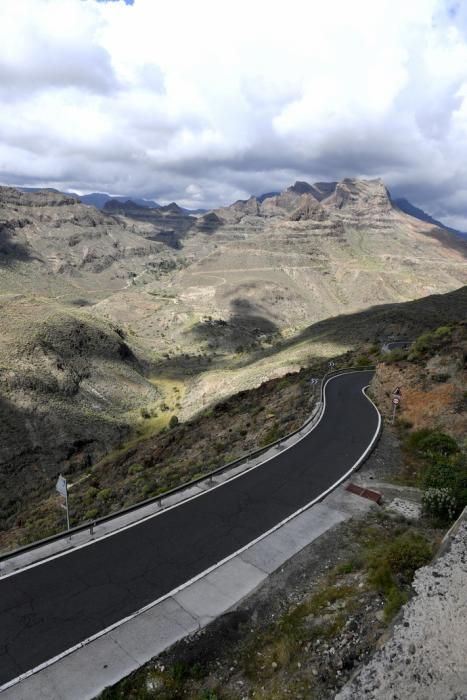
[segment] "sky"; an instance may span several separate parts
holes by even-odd
[[[267,0],[196,0],[20,0],[1,0],[0,50],[0,182],[13,185],[50,186],[81,193],[96,191],[152,198],[162,203],[174,200],[187,207],[213,207],[264,192],[284,189],[298,179],[310,181],[337,180],[347,177],[382,178],[394,196],[403,196],[453,227],[467,230],[467,0],[334,0],[295,0],[294,4]]]

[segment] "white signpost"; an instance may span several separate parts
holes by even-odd
[[[56,489],[59,494],[65,498],[65,504],[61,506],[64,507],[66,511],[67,525],[67,530],[71,529],[70,528],[69,516],[68,499],[68,490],[67,481],[65,477],[60,474],[56,484]]]
[[[393,406],[392,421],[393,424],[395,420],[396,409],[400,402],[400,398],[397,396],[393,396],[392,402]]]

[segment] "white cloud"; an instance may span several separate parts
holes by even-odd
[[[406,193],[431,212],[440,211],[467,224],[467,206],[459,208],[460,193],[467,189],[467,21],[464,4],[439,0],[358,0],[334,3],[300,0],[288,6],[273,0],[240,1],[230,4],[209,0],[157,3],[152,0],[135,0],[134,4],[75,0],[3,0],[0,29],[0,177],[3,181],[48,184],[81,191],[93,189],[139,194],[162,200],[178,199],[188,206],[217,205],[254,192],[284,187],[295,177],[332,180],[347,175],[382,176],[397,194]]]

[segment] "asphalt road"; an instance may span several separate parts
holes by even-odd
[[[296,445],[260,466],[181,505],[93,544],[0,580],[0,685],[33,668],[162,596],[244,546],[323,493],[351,468],[369,445],[377,429],[378,415],[374,407],[361,392],[371,379],[372,371],[337,376],[326,385],[326,411],[315,429]]]
[[[404,349],[408,348],[411,344],[411,341],[407,340],[402,340],[400,341],[390,341],[384,344],[382,348],[384,353],[385,352],[391,352],[396,349]]]

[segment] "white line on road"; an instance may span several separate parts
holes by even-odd
[[[379,435],[381,427],[381,414],[374,403],[366,392],[367,386],[362,389],[362,393],[373,406],[377,414],[378,424],[375,432],[368,446],[359,458],[348,471],[326,490],[310,502],[246,545],[161,597],[86,639],[62,652],[54,657],[0,686],[0,693],[36,673],[55,663],[66,656],[106,634],[147,611],[166,599],[175,595],[182,590],[210,573],[266,537],[321,500],[348,477],[365,459],[371,450]],[[212,491],[225,485],[276,457],[273,455],[259,464],[253,466],[249,469],[214,487],[210,491],[195,495],[178,504],[171,506],[160,512],[151,515],[139,521],[130,524],[119,530],[105,535],[99,539],[104,539],[159,515]],[[7,574],[4,578],[12,576],[56,558],[69,554],[77,549],[96,543],[92,541],[78,546],[74,549],[54,555],[48,559],[32,564],[20,570]],[[327,379],[323,388],[323,405],[321,414],[319,419],[309,432],[314,430],[324,416],[326,405],[326,390],[327,384],[344,374],[350,374],[358,372],[346,372]],[[295,445],[284,448],[288,450]]]

